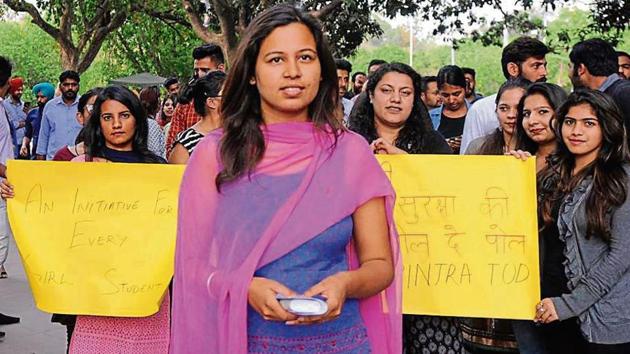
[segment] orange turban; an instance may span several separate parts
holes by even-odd
[[[23,87],[23,79],[20,77],[14,77],[9,80],[10,90],[9,88],[9,93],[11,94],[18,90],[18,89]]]

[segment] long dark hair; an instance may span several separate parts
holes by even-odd
[[[104,102],[108,100],[115,100],[127,107],[135,119],[136,126],[133,137],[132,144],[132,151],[140,155],[144,162],[162,162],[163,160],[151,152],[147,147],[148,127],[147,116],[137,96],[128,89],[122,86],[115,85],[104,88],[98,95],[94,105],[94,110],[85,127],[85,134],[86,160],[90,161],[95,157],[105,158],[104,152],[105,144],[105,138],[103,135],[100,122],[101,118],[101,107]]]
[[[538,144],[528,136],[523,126],[524,115],[524,103],[527,97],[538,94],[543,96],[554,112],[554,116],[548,123],[549,127],[554,131],[554,120],[557,116],[557,112],[560,107],[567,99],[567,92],[561,87],[551,83],[534,83],[528,87],[527,91],[522,97],[519,103],[515,134],[516,138],[516,148],[534,154],[538,151]]]
[[[199,116],[204,117],[206,114],[206,99],[214,97],[218,97],[227,75],[221,71],[214,71],[209,73],[205,76],[197,80],[194,85],[192,90],[193,102],[195,111]]]
[[[546,221],[551,218],[553,204],[560,200],[578,186],[585,178],[592,177],[592,188],[585,200],[586,210],[587,238],[594,234],[606,241],[610,241],[611,214],[614,210],[625,202],[627,197],[627,176],[623,165],[629,161],[629,155],[623,117],[613,100],[601,92],[583,89],[572,93],[558,111],[556,130],[558,146],[553,158],[548,161],[552,170],[556,173],[558,182],[550,201],[543,204],[543,215]],[[602,145],[595,160],[573,176],[575,157],[569,150],[562,139],[562,126],[569,109],[582,104],[589,105],[598,118],[602,136]]]
[[[501,155],[505,152],[504,149],[505,143],[502,130],[498,127],[492,134],[487,137],[479,148],[478,155]],[[525,80],[519,79],[514,80],[509,80],[502,84],[498,91],[495,101],[495,112],[497,111],[498,105],[503,94],[509,90],[515,89],[517,88],[526,91],[529,84]],[[511,139],[515,139],[516,131],[514,131]]]
[[[159,89],[155,86],[149,86],[151,87],[146,87],[141,90],[139,94],[139,98],[142,106],[146,113],[150,118],[154,118],[158,111],[160,107],[159,94],[160,96]]]
[[[361,135],[370,143],[378,137],[375,125],[374,107],[369,98],[368,93],[374,94],[376,88],[378,84],[387,73],[394,72],[406,75],[410,77],[412,81],[414,90],[413,107],[408,118],[399,132],[395,142],[395,146],[409,153],[414,154],[425,153],[423,150],[425,135],[426,133],[434,130],[426,107],[422,102],[420,96],[421,92],[421,76],[412,68],[405,64],[395,62],[393,63],[381,65],[377,71],[372,74],[367,84],[367,92],[361,94],[355,103],[354,107],[349,117],[350,130],[354,131]]]
[[[538,94],[544,97],[550,107],[553,111],[553,115],[548,123],[548,125],[556,138],[556,146],[557,144],[558,136],[556,132],[558,110],[566,101],[568,96],[565,90],[561,87],[557,85],[549,83],[532,83],[519,102],[515,134],[516,138],[516,148],[534,154],[538,151],[539,145],[528,136],[523,126],[524,116],[524,104],[527,97]],[[556,223],[557,217],[562,200],[561,196],[554,197],[557,191],[559,180],[559,176],[551,166],[551,161],[555,158],[553,153],[547,157],[546,165],[541,171],[537,173],[537,193],[539,205],[538,211],[539,217],[542,221],[539,226],[541,232],[548,229],[553,230],[557,229]],[[554,230],[550,235],[556,235]]]
[[[465,89],[467,86],[464,71],[459,67],[455,65],[446,65],[440,69],[437,75],[437,79],[438,87],[441,90],[444,85],[448,84],[452,86],[457,86],[461,87]]]
[[[178,103],[177,97],[178,96],[174,94],[170,94],[165,96],[161,103],[161,117],[165,117],[166,116],[164,112],[164,106],[166,102],[166,101],[171,100],[171,101],[173,105],[173,110],[175,109]],[[172,120],[172,115],[171,118]]]
[[[222,184],[233,181],[252,171],[263,157],[266,147],[260,125],[264,123],[262,118],[260,96],[256,86],[248,83],[255,74],[256,61],[263,41],[274,29],[294,23],[300,23],[308,27],[314,38],[321,67],[321,79],[318,93],[308,108],[310,119],[323,132],[326,125],[330,126],[334,134],[334,146],[338,137],[342,130],[341,123],[337,120],[335,111],[338,104],[338,89],[335,63],[319,22],[312,16],[290,5],[283,4],[266,9],[252,21],[245,32],[245,37],[241,40],[236,54],[236,58],[230,70],[224,87],[222,115],[224,134],[220,143],[220,156],[224,168],[216,177],[216,184],[219,191]]]

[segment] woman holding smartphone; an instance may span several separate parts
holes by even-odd
[[[197,146],[189,161],[181,187],[174,285],[171,353],[293,353],[401,353],[401,269],[397,239],[392,217],[394,195],[390,184],[364,139],[344,130],[335,115],[338,93],[335,65],[319,24],[313,17],[289,5],[279,5],[265,11],[253,20],[241,42],[224,87],[222,113],[223,129],[209,133]],[[322,316],[302,316],[284,310],[277,298],[297,296],[325,298],[328,309]]]
[[[468,109],[468,103],[465,98],[465,94],[467,85],[464,73],[460,67],[452,65],[448,65],[441,68],[437,75],[438,86],[443,102],[442,106],[429,111],[434,128],[445,137],[448,144],[455,154],[459,154],[463,129]]]

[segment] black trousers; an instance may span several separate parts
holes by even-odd
[[[587,354],[626,354],[630,353],[630,342],[626,343],[618,344],[603,344],[587,343]]]

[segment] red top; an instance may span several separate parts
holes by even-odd
[[[192,102],[188,104],[179,104],[175,109],[171,123],[171,125],[168,136],[166,142],[166,156],[168,157],[172,149],[173,142],[174,142],[176,137],[180,132],[185,130],[197,123],[202,118],[196,114],[193,103]]]
[[[66,145],[55,153],[54,158],[53,156],[53,161],[70,161],[74,158],[76,157],[67,145]]]

